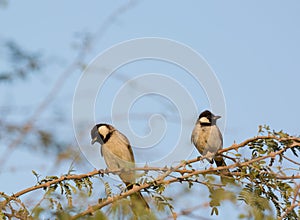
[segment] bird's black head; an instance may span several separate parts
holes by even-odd
[[[113,131],[114,130],[112,126],[107,124],[97,124],[92,128],[91,133],[91,144],[94,144],[96,142],[100,143],[101,145],[107,142],[108,139],[110,138],[111,134]]]
[[[218,119],[222,117],[220,116],[215,116],[214,114],[207,110],[203,111],[199,116],[198,121],[199,121],[201,125],[206,126],[215,125],[217,120]]]

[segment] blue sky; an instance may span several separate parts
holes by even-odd
[[[106,49],[122,41],[144,37],[168,38],[186,44],[202,55],[214,71],[222,87],[226,103],[226,123],[224,137],[225,145],[230,145],[235,140],[239,142],[256,134],[258,125],[267,124],[276,129],[282,129],[294,135],[299,134],[300,110],[298,86],[300,79],[300,28],[300,3],[296,1],[244,1],[191,1],[185,2],[163,1],[140,1],[124,14],[120,14],[99,39],[97,39],[85,62],[89,62]],[[8,102],[21,106],[29,106],[34,109],[47,93],[63,68],[75,58],[76,50],[71,46],[78,41],[77,36],[84,32],[95,33],[114,9],[119,7],[124,1],[105,2],[95,1],[83,2],[68,1],[45,1],[41,2],[27,1],[11,1],[6,8],[0,8],[0,41],[13,39],[28,50],[41,51],[50,65],[40,77],[32,77],[28,83],[18,82],[11,88],[1,85],[4,96],[1,103],[8,100],[7,95],[14,98]],[[146,61],[121,68],[117,74],[133,77],[143,73],[163,73],[174,77],[183,83],[195,97],[199,92],[199,101],[195,100],[199,111],[210,107],[202,88],[196,88],[179,67],[152,61]],[[76,73],[71,76],[60,95],[45,114],[44,118],[50,117],[56,109],[63,110],[68,120],[64,129],[72,133],[71,115],[72,111],[72,97],[81,73]],[[9,165],[17,160],[29,167],[23,170],[22,175],[26,180],[31,178],[31,167],[26,161],[38,160],[37,155],[19,150],[10,158]],[[151,105],[156,113],[161,114],[165,109],[165,104],[152,103],[154,97],[149,97],[133,105],[132,112],[151,113],[152,109],[144,106]],[[149,131],[147,119],[132,123],[139,135],[145,135]],[[112,77],[105,88],[108,93],[115,92],[123,82]],[[23,182],[23,186],[12,184],[3,187],[9,192],[13,192],[23,187],[34,184],[34,179]],[[96,114],[97,120],[109,120],[109,108],[102,114]],[[172,143],[170,137],[166,137],[164,144]],[[187,123],[193,123],[193,116],[188,116]],[[178,125],[171,125],[170,129],[178,130]],[[109,106],[109,99],[105,99],[105,103]],[[97,109],[102,103],[96,102]],[[6,64],[0,61],[0,67]],[[179,119],[176,112],[174,118]]]

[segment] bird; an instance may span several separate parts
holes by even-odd
[[[201,112],[196,122],[191,136],[191,140],[194,145],[202,156],[206,159],[212,164],[215,162],[217,166],[227,166],[222,156],[216,153],[223,148],[223,138],[221,133],[216,123],[221,116],[215,115],[208,110],[204,110],[206,111]],[[229,173],[229,170],[225,170],[221,172]],[[221,176],[222,183],[226,180]]]
[[[120,179],[124,182],[128,190],[132,189],[134,184],[136,180],[136,175],[134,171],[132,171],[135,167],[135,161],[131,145],[127,137],[110,124],[100,123],[102,124],[96,124],[91,130],[91,144],[98,142],[101,146],[100,152],[102,157],[103,156],[108,169],[114,170],[119,169],[123,169],[119,175]],[[149,206],[148,204],[140,192],[139,191],[130,196],[132,205],[135,210],[142,210],[144,209],[149,210]],[[125,170],[131,170],[131,172]]]

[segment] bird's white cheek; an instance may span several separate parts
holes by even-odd
[[[209,119],[205,117],[202,117],[199,119],[200,123],[210,123]]]
[[[106,126],[102,126],[98,128],[99,135],[100,133],[103,137],[104,139],[106,137],[109,132],[109,130]]]

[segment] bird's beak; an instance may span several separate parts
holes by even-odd
[[[215,121],[216,120],[222,117],[220,116],[214,116]]]
[[[97,137],[95,137],[95,138],[91,140],[91,144],[93,145],[97,140]]]

